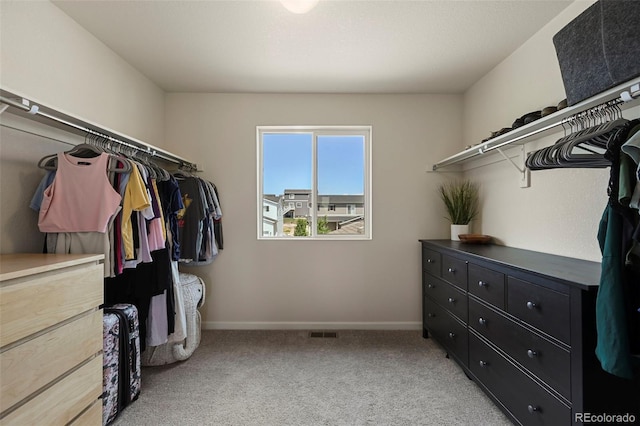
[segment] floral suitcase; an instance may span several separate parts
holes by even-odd
[[[122,408],[119,404],[119,376],[120,332],[120,326],[119,317],[115,314],[105,312],[103,315],[103,390],[102,398],[103,410],[103,425],[107,425],[115,419]]]
[[[104,374],[103,389],[103,425],[110,424],[122,410],[139,396],[141,387],[140,365],[140,341],[138,316],[136,306],[129,304],[117,304],[110,307],[105,307],[103,325],[104,341],[103,370]]]

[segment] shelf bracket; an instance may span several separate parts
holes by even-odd
[[[512,165],[516,168],[520,175],[519,186],[522,188],[526,188],[530,187],[530,170],[526,167],[525,162],[526,158],[524,145],[521,145],[521,150],[522,168],[517,164],[508,156],[503,152],[501,148],[495,148],[495,150],[507,160]]]

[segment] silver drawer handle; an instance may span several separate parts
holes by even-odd
[[[527,308],[531,310],[532,310],[538,307],[539,306],[535,303],[531,301],[528,301],[526,304]]]
[[[448,272],[453,273],[455,273],[455,269],[453,268],[448,268]]]
[[[540,410],[539,407],[531,405],[528,405],[528,409],[529,413],[534,414],[534,413],[539,411]]]
[[[486,321],[487,322],[484,318],[480,317],[478,320],[479,324],[482,325],[486,325]]]
[[[455,301],[455,299],[450,297],[449,299],[448,297],[448,302],[450,303],[454,303]]]
[[[526,351],[528,352],[527,353],[528,357],[533,359],[534,358],[538,356],[538,352],[535,350],[530,349]]]
[[[427,263],[434,263],[434,260],[429,258],[428,260],[427,258]]]
[[[452,339],[454,339],[456,336],[456,334],[452,332],[451,332],[447,335]]]
[[[479,364],[482,367],[484,367],[488,365],[488,362],[481,360],[480,359]]]
[[[481,287],[488,287],[488,283],[481,280],[479,281],[478,282],[478,286]]]
[[[432,284],[428,284],[427,287],[430,289],[432,289],[436,287]]]

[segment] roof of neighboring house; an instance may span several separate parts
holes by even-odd
[[[358,204],[358,203],[362,204],[364,201],[364,195],[319,195],[318,200],[319,204]]]
[[[312,190],[308,189],[285,189],[284,192],[286,194],[296,193],[297,194],[310,194]]]
[[[352,215],[340,214],[336,214],[319,213],[318,218],[326,218],[328,222],[338,222],[340,223],[351,220],[358,217],[362,217],[362,215]]]
[[[280,197],[273,194],[264,194],[263,197],[263,199],[276,203],[278,203]]]
[[[342,234],[354,235],[355,234],[364,234],[364,219],[360,219],[349,223],[334,231],[329,232],[329,234],[339,235]]]

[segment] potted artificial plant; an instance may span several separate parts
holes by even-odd
[[[439,188],[440,196],[444,203],[451,225],[451,240],[459,241],[458,234],[469,234],[470,223],[478,213],[478,194],[479,190],[478,185],[468,180],[456,181],[441,184]]]

